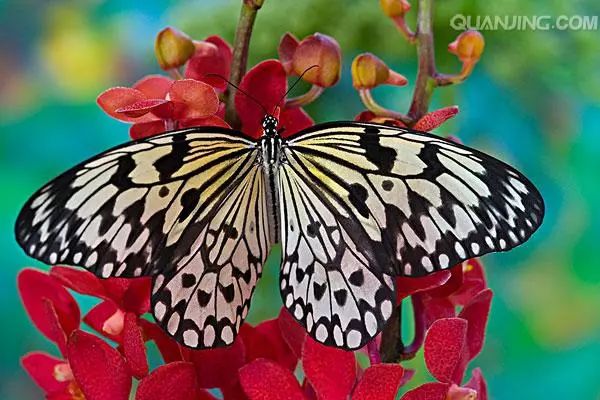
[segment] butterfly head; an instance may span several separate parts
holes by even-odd
[[[268,137],[274,137],[277,133],[278,122],[277,118],[270,114],[266,114],[262,121],[263,134]]]

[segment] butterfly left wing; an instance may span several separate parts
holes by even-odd
[[[266,219],[266,193],[256,143],[229,129],[204,127],[172,132],[118,146],[80,164],[52,181],[32,196],[22,209],[15,227],[18,242],[29,255],[48,264],[60,263],[84,267],[102,278],[114,276],[122,277],[155,276],[152,300],[154,315],[168,333],[190,347],[203,348],[231,343],[247,313],[251,295],[270,247],[272,235]]]

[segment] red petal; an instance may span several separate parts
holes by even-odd
[[[302,350],[306,336],[307,336],[306,331],[295,318],[294,319],[286,308],[282,307],[277,319],[281,333],[281,335],[289,347],[294,353],[296,358],[300,358],[302,354]]]
[[[240,335],[243,339],[246,350],[246,360],[249,361],[260,358],[270,359],[293,371],[297,365],[298,359],[291,350],[283,338],[279,326],[278,319],[264,321],[255,327],[245,324],[241,326]]]
[[[56,379],[54,374],[56,366],[67,363],[64,360],[56,358],[43,352],[33,352],[27,354],[21,358],[21,364],[26,371],[39,387],[47,393],[57,392],[66,389],[69,384],[68,380],[61,382]]]
[[[446,400],[446,397],[450,384],[435,382],[437,383],[427,383],[405,393],[401,398],[401,400]]]
[[[352,400],[394,400],[401,385],[404,369],[398,364],[377,364],[371,366],[365,370],[363,375],[353,393]]]
[[[241,384],[246,394],[250,400],[303,400],[305,399],[300,387],[295,377],[290,371],[271,361],[263,359],[258,359],[243,367],[239,373]]]
[[[129,285],[123,296],[121,304],[124,310],[132,312],[137,315],[141,315],[149,311],[150,307],[151,285],[152,279],[149,277],[140,277],[142,278],[128,279]]]
[[[86,324],[99,333],[119,343],[122,343],[122,333],[116,334],[112,334],[104,330],[104,323],[115,314],[119,309],[115,303],[109,299],[96,305],[84,316],[83,320]]]
[[[128,400],[131,388],[131,376],[128,371],[125,361],[119,352],[97,337],[79,330],[75,330],[70,337],[68,345],[68,359],[74,376],[87,400]]]
[[[196,376],[193,365],[187,362],[174,362],[169,364],[161,366],[156,369],[149,375],[140,381],[135,398],[137,400],[183,400],[196,399],[198,395],[198,386],[196,380]]]
[[[479,259],[471,259],[464,262],[462,276],[463,274],[462,284],[460,288],[450,296],[451,301],[456,305],[465,305],[469,303],[473,297],[486,288],[487,286],[483,269]]]
[[[296,107],[292,108],[287,108],[283,110],[280,116],[280,121],[279,126],[285,129],[282,133],[282,137],[288,137],[302,130],[314,125],[314,120],[301,108]]]
[[[61,328],[68,335],[70,332],[79,327],[80,319],[80,313],[79,308],[74,299],[62,285],[54,278],[38,270],[28,268],[23,270],[18,274],[17,283],[20,296],[27,313],[36,327],[47,337],[51,340],[56,341],[55,330],[53,323],[47,310],[46,301],[51,302],[58,318]]]
[[[297,38],[291,33],[287,32],[281,39],[278,48],[278,52],[279,58],[285,70],[288,75],[292,73],[293,67],[293,56],[298,46],[299,42]]]
[[[247,400],[248,398],[245,393],[238,379],[234,385],[229,386],[220,388],[221,392],[223,396],[223,400]]]
[[[459,110],[458,106],[451,106],[440,109],[434,111],[429,113],[424,116],[414,125],[414,129],[424,131],[429,131],[437,127],[443,123],[457,114]]]
[[[461,318],[446,318],[435,321],[428,330],[424,346],[424,355],[426,363],[428,369],[435,378],[441,382],[448,383],[454,382],[459,384],[463,374],[457,371],[461,369],[462,360],[467,349],[466,345],[467,331],[468,325],[467,321]],[[457,374],[461,374],[456,381]]]
[[[466,387],[471,388],[477,391],[477,400],[487,400],[488,396],[487,389],[487,385],[485,380],[479,368],[475,368],[471,374],[471,378],[465,386]]]
[[[450,273],[449,279],[442,285],[427,292],[427,295],[434,297],[446,298],[457,291],[462,286],[463,282],[463,265],[464,264],[460,263],[445,271],[446,272]]]
[[[251,96],[269,112],[272,112],[285,93],[287,86],[286,74],[280,62],[276,60],[267,60],[260,63],[254,67],[245,75],[240,84],[241,89]],[[253,138],[257,138],[262,134],[261,126],[262,120],[265,114],[265,110],[240,91],[236,91],[235,96],[235,104],[238,115],[242,124],[242,129],[245,134]]]
[[[467,340],[468,358],[465,362],[465,364],[477,356],[482,351],[485,335],[485,330],[489,314],[493,294],[490,289],[486,289],[473,298],[471,302],[465,306],[458,316],[468,321]]]
[[[155,119],[167,119],[172,117],[173,111],[173,105],[171,101],[162,99],[144,99],[125,106],[118,108],[115,112],[121,115],[124,115],[128,117],[135,118],[151,113],[158,117]]]
[[[167,77],[160,75],[149,75],[144,77],[137,82],[131,87],[138,90],[144,94],[147,98],[152,99],[164,99],[167,93],[173,82],[173,80]]]
[[[125,87],[115,87],[106,90],[98,96],[97,101],[98,105],[110,116],[119,120],[127,122],[146,122],[157,118],[156,117],[149,115],[138,118],[133,118],[116,112],[116,110],[147,98],[147,96],[139,90]]]
[[[230,125],[225,121],[221,118],[215,115],[212,115],[204,118],[192,119],[185,119],[179,121],[179,128],[187,128],[194,127],[211,126],[222,127],[231,129]]]
[[[303,368],[306,376],[320,398],[334,400],[347,398],[356,381],[356,362],[354,353],[323,345],[317,342],[311,338],[307,336],[303,349]]]
[[[68,334],[64,329],[59,319],[59,316],[52,302],[47,299],[43,299],[44,304],[44,308],[47,318],[49,331],[51,335],[49,338],[57,345],[62,355],[66,355],[67,336]]]
[[[456,316],[456,312],[454,304],[447,298],[432,297],[428,296],[426,292],[418,293],[413,296],[413,301],[420,301],[423,303],[421,316],[424,320],[424,325],[427,330],[436,320],[444,318],[451,318]],[[420,297],[417,299],[414,297]]]
[[[125,315],[124,328],[122,338],[122,344],[123,354],[132,375],[138,379],[142,378],[148,374],[148,365],[145,345],[142,331],[138,323],[138,319],[136,315],[130,312]]]
[[[417,278],[411,277],[396,277],[397,299],[398,303],[403,299],[415,293],[429,290],[444,284],[450,279],[451,275],[450,271],[438,271],[438,272],[422,277]]]
[[[104,299],[106,296],[106,292],[102,283],[101,279],[97,277],[93,274],[85,270],[61,266],[55,266],[51,268],[50,275],[58,279],[64,286],[81,294],[93,296]]]
[[[221,91],[227,89],[227,83],[223,78],[227,79],[230,74],[230,68],[232,56],[231,46],[218,36],[211,36],[204,41],[196,43],[196,52],[193,57],[189,60],[185,73],[186,78],[189,78],[204,82]],[[206,76],[212,74],[220,76]]]
[[[197,375],[199,387],[208,388],[224,387],[232,385],[237,379],[238,370],[244,365],[245,359],[245,355],[244,344],[238,336],[232,345],[227,347],[201,350],[190,351],[190,360],[193,362]]]
[[[139,123],[133,124],[130,128],[130,137],[135,140],[153,136],[166,132],[165,123],[162,121],[151,121],[153,122]]]
[[[217,112],[219,105],[219,99],[214,89],[206,83],[191,79],[182,79],[174,82],[169,91],[170,98],[175,104],[175,108],[174,113],[175,119],[187,119],[207,117]]]
[[[148,340],[153,340],[158,348],[162,356],[165,363],[169,363],[183,360],[180,347],[178,343],[164,332],[164,330],[152,322],[140,318],[139,323],[143,330],[144,334]]]

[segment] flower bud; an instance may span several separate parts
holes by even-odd
[[[327,87],[335,85],[339,79],[341,72],[341,50],[336,40],[329,36],[320,33],[316,33],[303,39],[298,45],[293,54],[292,65],[291,69],[294,74],[300,75],[309,68],[315,65],[319,68],[313,68],[304,75],[303,79],[308,82],[321,87]]]
[[[407,82],[406,78],[390,69],[381,59],[370,53],[363,53],[355,58],[352,64],[351,69],[353,84],[356,89],[370,89],[382,84],[389,84],[399,86],[404,86]]]
[[[410,5],[407,0],[380,0],[380,6],[385,14],[389,17],[392,18],[396,17],[400,17],[406,14],[410,9]]]
[[[160,66],[163,70],[168,70],[179,67],[186,63],[188,60],[194,53],[196,49],[191,38],[184,33],[170,27],[167,27],[158,33],[155,43],[155,51],[156,57]]]
[[[482,34],[475,30],[467,30],[459,35],[456,40],[449,44],[448,48],[449,52],[456,55],[463,64],[474,64],[479,60],[484,49],[485,42]]]

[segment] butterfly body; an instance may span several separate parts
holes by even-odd
[[[113,148],[69,170],[38,191],[25,205],[16,223],[17,240],[28,254],[48,264],[59,263],[82,266],[102,277],[133,277],[147,275],[153,276],[152,311],[159,324],[178,341],[192,348],[208,348],[232,343],[248,311],[252,294],[270,249],[278,241],[282,246],[280,289],[284,305],[318,342],[346,349],[358,349],[382,330],[395,304],[395,275],[420,276],[456,265],[462,261],[494,251],[506,251],[524,242],[541,224],[545,206],[536,188],[515,169],[481,152],[422,132],[368,123],[340,122],[318,125],[282,139],[274,117],[267,115],[263,121],[263,135],[256,142],[231,129],[204,127],[166,133]]]

